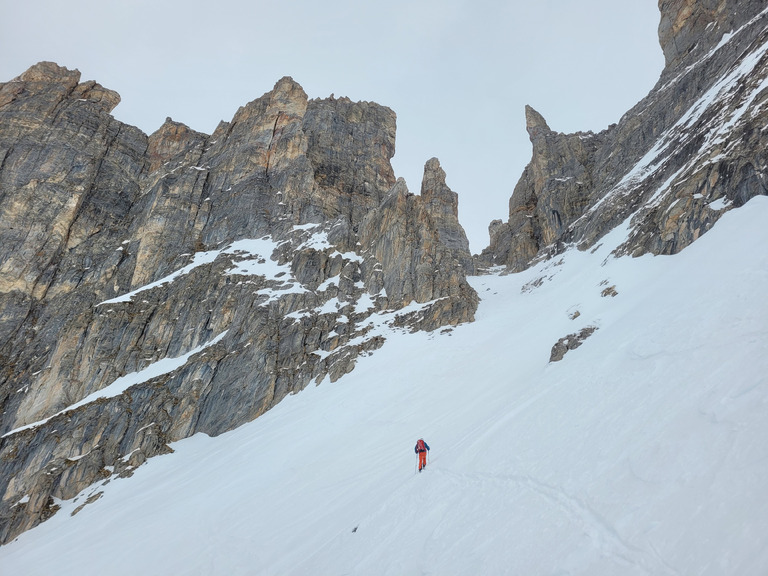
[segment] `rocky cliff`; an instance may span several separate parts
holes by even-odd
[[[474,270],[467,240],[458,221],[458,202],[436,158],[426,164],[421,196],[409,194],[404,182],[396,180],[390,162],[395,150],[395,114],[384,106],[345,99],[309,100],[301,87],[289,77],[279,81],[271,92],[239,109],[230,122],[222,122],[210,136],[169,119],[151,136],[110,116],[120,96],[94,82],[80,82],[80,73],[42,62],[0,87],[0,451],[0,543],[54,514],[57,499],[71,498],[92,482],[129,472],[147,458],[168,450],[167,444],[195,433],[220,434],[258,416],[288,394],[327,377],[333,380],[353,369],[356,357],[382,346],[381,324],[428,330],[472,320],[479,299],[464,278]]]
[[[508,220],[490,223],[490,244],[477,259],[480,266],[503,265],[514,271],[524,269],[538,258],[547,257],[574,243],[584,250],[596,244],[607,232],[624,223],[628,236],[618,252],[636,255],[677,253],[707,231],[726,210],[743,205],[752,196],[768,194],[768,137],[764,129],[768,121],[768,9],[762,0],[660,0],[659,40],[667,63],[657,84],[649,94],[614,125],[599,133],[562,134],[551,130],[542,116],[530,107],[526,109],[526,124],[533,148],[533,155],[510,199]]]
[[[357,357],[381,347],[385,326],[429,330],[472,320],[479,299],[465,279],[478,268],[501,264],[513,272],[574,245],[586,250],[619,226],[625,235],[620,254],[675,254],[708,230],[723,213],[768,190],[766,126],[768,122],[768,10],[762,0],[662,0],[659,36],[667,65],[654,89],[616,124],[599,133],[558,134],[531,106],[524,111],[534,154],[511,196],[508,219],[491,222],[489,247],[473,259],[458,219],[458,200],[436,158],[426,163],[420,195],[413,195],[394,174],[395,113],[380,105],[341,99],[310,100],[298,84],[286,77],[207,136],[170,119],[150,136],[111,117],[119,95],[56,64],[42,62],[0,87],[0,532],[0,544],[56,513],[57,500],[70,498],[94,482],[129,473],[147,458],[169,450],[169,443],[200,431],[215,436],[258,416],[288,394],[327,377],[333,380],[353,369]],[[551,351],[555,361],[589,335],[585,331],[562,338]]]

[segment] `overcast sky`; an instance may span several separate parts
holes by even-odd
[[[9,81],[40,60],[51,60],[82,73],[82,80],[95,80],[123,97],[113,116],[150,134],[169,116],[209,135],[221,120],[230,120],[237,108],[271,90],[277,80],[288,74],[303,86],[309,97],[346,96],[390,106],[397,114],[397,151],[393,162],[396,174],[405,178],[411,191],[418,194],[425,161],[436,155],[446,171],[448,185],[459,194],[459,217],[468,234],[473,253],[488,245],[487,227],[492,219],[508,219],[508,199],[531,154],[524,118],[524,104],[533,105],[556,131],[601,130],[617,120],[654,86],[664,63],[657,39],[658,0],[420,0],[377,2],[358,0],[204,1],[196,0],[0,0],[0,81]]]

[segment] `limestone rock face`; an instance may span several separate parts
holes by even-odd
[[[308,154],[317,184],[317,202],[322,213],[327,217],[345,216],[353,225],[357,225],[370,209],[377,207],[388,190],[394,186],[396,180],[390,161],[395,152],[396,115],[388,108],[365,102],[353,102],[347,98],[329,99],[309,101],[303,127],[309,138]],[[336,141],[343,136],[343,149]]]
[[[471,320],[478,303],[477,296],[465,281],[465,274],[474,272],[472,259],[466,237],[458,222],[457,214],[458,198],[445,184],[445,174],[435,158],[426,163],[421,196],[415,196],[409,193],[404,181],[400,179],[383,200],[379,208],[368,213],[360,226],[360,240],[364,250],[382,264],[382,282],[389,300],[398,308],[416,302],[438,300],[421,324],[423,328],[434,329],[445,323],[440,319],[446,315],[457,323]]]
[[[765,4],[759,0],[658,0],[661,16],[658,32],[661,47],[663,51],[667,67],[671,67],[685,60],[692,61],[698,59],[719,42],[724,32],[737,30],[765,8]]]
[[[109,113],[119,101],[117,94],[52,63],[41,63],[0,87],[0,435],[0,543],[54,514],[56,499],[70,498],[92,483],[128,473],[147,458],[168,451],[168,443],[201,431],[214,436],[253,419],[311,381],[335,380],[354,368],[356,357],[379,348],[387,335],[377,326],[386,325],[430,330],[472,320],[478,299],[464,277],[474,269],[466,238],[457,218],[457,196],[445,184],[445,175],[436,160],[428,161],[422,197],[414,197],[394,178],[395,114],[379,104],[338,99],[312,100],[290,77],[279,80],[272,91],[240,108],[230,122],[222,122],[211,136],[169,119],[151,136],[115,120]]]
[[[446,175],[437,158],[432,158],[425,165],[424,174],[420,193],[422,200],[435,225],[439,239],[437,245],[447,247],[459,261],[465,273],[472,276],[475,272],[474,263],[469,248],[468,240],[458,220],[458,194],[452,191],[446,184]]]
[[[671,254],[683,249],[708,230],[727,209],[741,206],[752,196],[768,193],[768,180],[765,125],[768,121],[768,10],[764,2],[725,0],[661,0],[659,35],[667,64],[658,83],[648,95],[614,125],[599,133],[560,134],[550,130],[543,118],[530,107],[526,109],[527,127],[533,147],[533,155],[511,197],[508,220],[490,223],[490,246],[477,258],[478,266],[503,265],[514,271],[523,269],[539,258],[545,258],[574,243],[584,250],[596,244],[606,233],[629,218],[630,234],[618,252],[639,255],[644,253]]]
[[[602,139],[592,133],[580,133],[569,135],[553,132],[540,114],[528,105],[526,109],[527,130],[533,145],[533,157],[519,181],[509,202],[509,218],[506,224],[500,222],[492,225],[491,250],[497,252],[496,260],[516,270],[523,269],[538,253],[540,247],[552,244],[564,233],[570,223],[582,214],[589,200],[588,193],[593,185],[594,154]]]

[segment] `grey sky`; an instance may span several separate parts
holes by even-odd
[[[659,18],[656,0],[392,0],[388,2],[284,0],[277,2],[222,0],[215,2],[163,0],[0,0],[0,81],[10,80],[40,60],[52,60],[120,93],[122,100],[113,115],[151,134],[168,116],[210,134],[220,120],[230,120],[237,108],[269,91],[280,77],[290,74],[312,98],[333,94],[390,106],[398,115],[397,153],[393,161],[396,174],[405,178],[411,191],[418,194],[424,162],[436,155],[446,171],[448,185],[459,193],[459,216],[475,253],[488,244],[487,225],[495,218],[507,219],[507,201],[531,153],[524,120],[524,104],[530,104],[544,115],[552,129],[565,132],[603,129],[616,120],[651,89],[662,69],[663,60],[656,33]]]

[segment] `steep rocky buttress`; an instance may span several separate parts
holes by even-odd
[[[168,444],[200,431],[214,436],[255,418],[289,394],[327,377],[333,381],[354,368],[356,358],[380,348],[388,329],[431,330],[473,320],[479,299],[465,277],[498,264],[514,273],[572,246],[588,250],[619,225],[627,232],[618,254],[675,254],[706,232],[723,213],[768,190],[768,8],[763,0],[660,0],[659,38],[666,65],[655,88],[616,124],[599,133],[558,134],[531,106],[524,111],[534,154],[510,197],[508,220],[490,223],[490,246],[473,258],[458,219],[458,200],[436,158],[426,162],[420,195],[412,195],[390,167],[395,148],[395,113],[382,105],[339,98],[311,100],[293,79],[281,78],[272,91],[246,105],[208,136],[170,119],[150,136],[111,117],[119,95],[54,63],[39,63],[0,89],[0,544],[55,514],[60,499],[72,498],[88,485],[130,472],[147,458],[170,450]],[[596,330],[587,326],[555,343],[550,360],[558,361]],[[617,296],[614,285],[602,295]]]
[[[726,210],[742,205],[753,196],[768,194],[768,136],[764,129],[768,122],[768,8],[763,0],[660,0],[659,40],[665,57],[665,67],[655,88],[614,125],[599,133],[562,134],[551,130],[542,116],[529,106],[526,110],[526,122],[534,153],[510,199],[508,220],[496,220],[489,226],[490,244],[477,259],[478,266],[502,265],[513,271],[522,270],[538,259],[556,254],[572,243],[584,250],[595,245],[607,232],[626,222],[628,237],[617,252],[635,255],[677,253],[707,231]]]
[[[458,203],[436,158],[426,163],[422,196],[409,195],[404,182],[396,180],[390,162],[395,150],[395,113],[378,104],[340,99],[309,100],[301,87],[288,77],[279,81],[271,92],[239,109],[230,122],[222,122],[210,137],[169,119],[151,136],[110,116],[120,96],[93,82],[80,83],[80,73],[42,62],[0,88],[0,434],[0,542],[4,542],[55,513],[57,499],[69,499],[93,482],[130,471],[150,456],[168,451],[168,443],[201,431],[214,436],[255,418],[287,395],[327,376],[334,380],[353,369],[357,357],[382,346],[382,325],[430,330],[472,320],[479,299],[465,279],[474,269],[466,238],[458,220]]]

